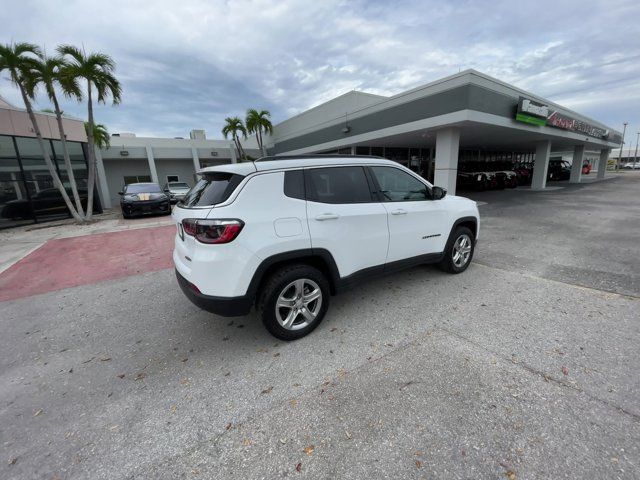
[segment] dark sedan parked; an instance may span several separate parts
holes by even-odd
[[[130,218],[137,215],[156,214],[171,214],[170,197],[164,193],[158,184],[152,183],[133,183],[125,186],[122,192],[118,192],[121,197],[120,204],[124,218]]]
[[[0,216],[4,218],[14,219],[32,219],[36,215],[57,215],[62,214],[71,215],[58,188],[46,188],[33,193],[30,195],[31,203],[27,198],[8,200],[2,209]],[[83,208],[86,208],[87,200],[87,190],[79,189],[78,192]],[[67,189],[67,194],[72,197],[71,191]]]

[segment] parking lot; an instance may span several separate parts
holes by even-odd
[[[199,310],[179,292],[172,268],[153,268],[54,291],[0,302],[0,412],[1,478],[341,478],[638,478],[640,474],[640,307],[640,205],[637,201],[640,172],[631,172],[603,182],[538,192],[520,189],[472,194],[481,203],[481,237],[473,264],[463,275],[447,275],[432,267],[416,268],[372,282],[333,299],[327,318],[314,333],[292,344],[274,340],[252,315],[228,320]]]

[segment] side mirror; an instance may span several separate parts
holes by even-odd
[[[447,192],[444,188],[436,186],[432,186],[432,196],[434,200],[439,200],[445,197]]]
[[[124,193],[123,191],[119,191],[118,194],[119,195],[121,196],[125,194]]]

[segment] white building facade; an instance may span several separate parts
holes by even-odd
[[[196,179],[196,172],[205,167],[228,163],[234,163],[238,161],[234,143],[227,140],[207,140],[203,130],[193,130],[189,138],[161,138],[137,137],[131,134],[117,134],[111,137],[111,146],[97,151],[97,163],[100,197],[105,208],[111,208],[119,203],[119,192],[125,184],[140,182],[155,182],[162,186],[171,181],[187,182],[192,187]],[[246,153],[254,158],[261,156],[254,139],[246,139],[242,143]]]

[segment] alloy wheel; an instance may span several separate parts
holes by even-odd
[[[453,263],[457,268],[461,268],[465,266],[468,262],[471,255],[472,246],[472,242],[470,237],[466,234],[461,234],[456,240],[453,247],[452,255],[452,259]]]
[[[322,303],[322,292],[318,284],[312,280],[308,279],[297,279],[286,286],[280,293],[276,302],[275,309],[276,318],[279,324],[284,328],[288,330],[298,330],[303,328],[314,322],[321,309]]]

